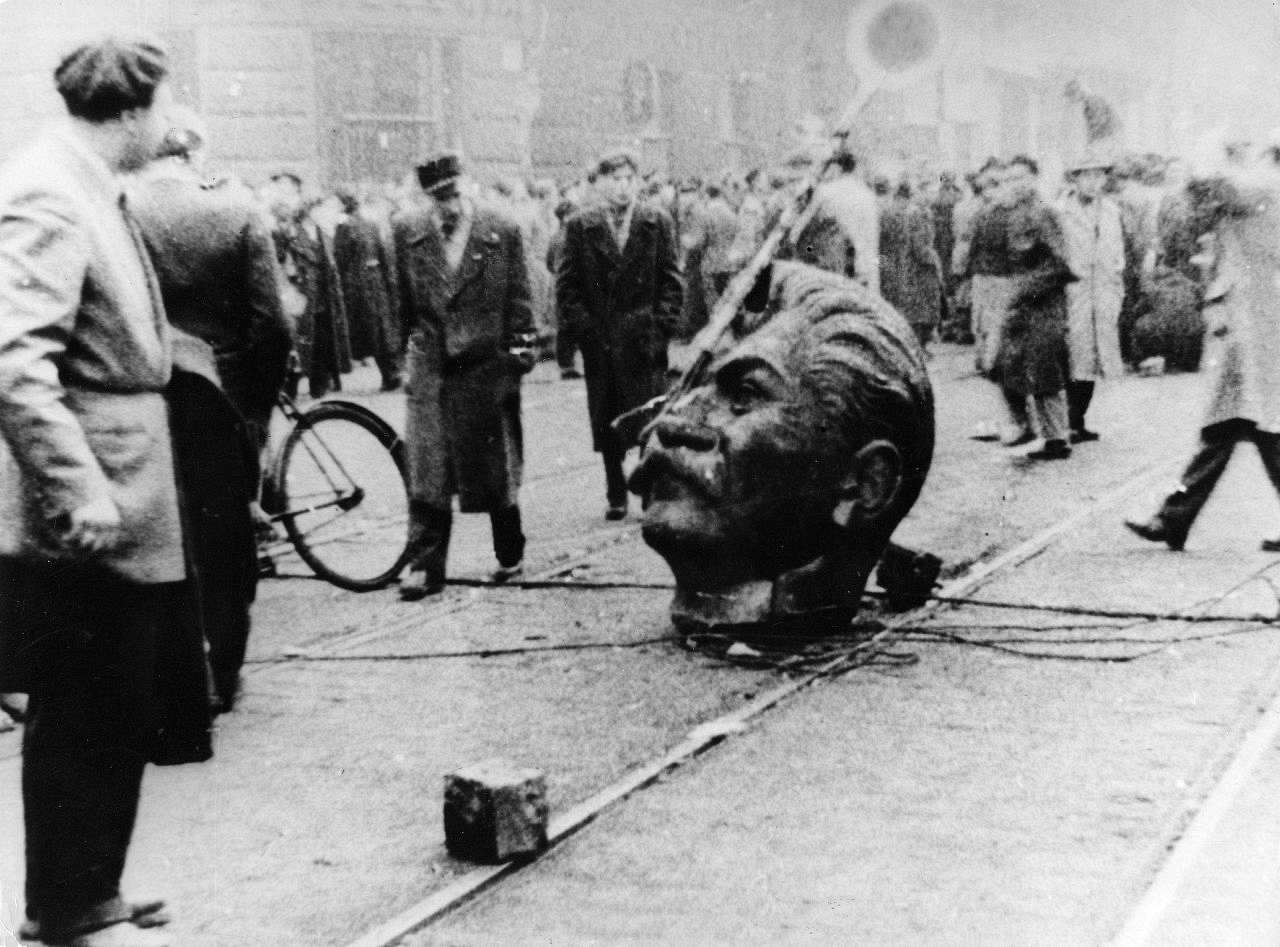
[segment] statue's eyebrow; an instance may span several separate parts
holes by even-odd
[[[759,370],[768,374],[771,380],[775,380],[780,383],[784,383],[785,379],[781,371],[773,362],[761,355],[745,354],[733,357],[720,365],[715,372],[716,384],[727,385],[733,384],[752,372]]]

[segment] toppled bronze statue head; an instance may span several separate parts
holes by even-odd
[[[684,630],[724,626],[793,624],[815,632],[846,624],[857,610],[868,577],[897,526],[918,497],[931,462],[934,439],[933,399],[921,351],[907,323],[883,301],[850,280],[801,264],[774,263],[766,293],[752,294],[767,301],[751,332],[731,343],[712,363],[704,379],[657,418],[643,435],[644,455],[629,485],[644,501],[643,535],[647,543],[668,561],[677,583],[672,619]]]

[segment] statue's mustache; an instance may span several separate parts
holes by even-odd
[[[718,501],[723,497],[724,489],[722,471],[716,462],[698,463],[690,462],[682,457],[683,449],[670,450],[660,447],[650,447],[629,479],[629,489],[639,495],[646,495],[661,478],[669,478],[683,484],[707,500]]]

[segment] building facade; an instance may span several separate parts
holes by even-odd
[[[214,165],[256,182],[275,170],[290,169],[319,185],[400,179],[426,152],[443,147],[461,148],[481,175],[526,174],[574,177],[602,148],[624,144],[638,149],[646,166],[685,178],[770,165],[794,147],[794,123],[805,114],[836,119],[855,90],[857,67],[848,61],[849,18],[865,0],[357,0],[0,0],[0,158],[28,139],[40,122],[60,111],[50,78],[53,63],[79,38],[111,30],[146,31],[162,40],[170,52],[181,97],[206,117]],[[875,165],[909,162],[966,169],[988,154],[1070,154],[1083,134],[1082,118],[1061,93],[1080,46],[1090,27],[1076,5],[1013,0],[1002,6],[979,0],[938,0],[946,12],[946,54],[910,85],[876,94],[862,115],[856,139]],[[1150,86],[1102,61],[1085,64],[1127,121],[1150,144],[1161,110],[1152,106]]]

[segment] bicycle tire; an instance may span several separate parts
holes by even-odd
[[[405,444],[392,427],[374,412],[359,404],[337,400],[320,402],[303,411],[284,441],[272,478],[279,510],[275,513],[298,555],[319,577],[341,588],[361,592],[381,589],[397,578],[410,559],[408,527],[408,476]],[[345,520],[344,526],[357,532],[345,534],[330,529],[331,525]],[[370,530],[378,530],[376,542],[366,540]]]

